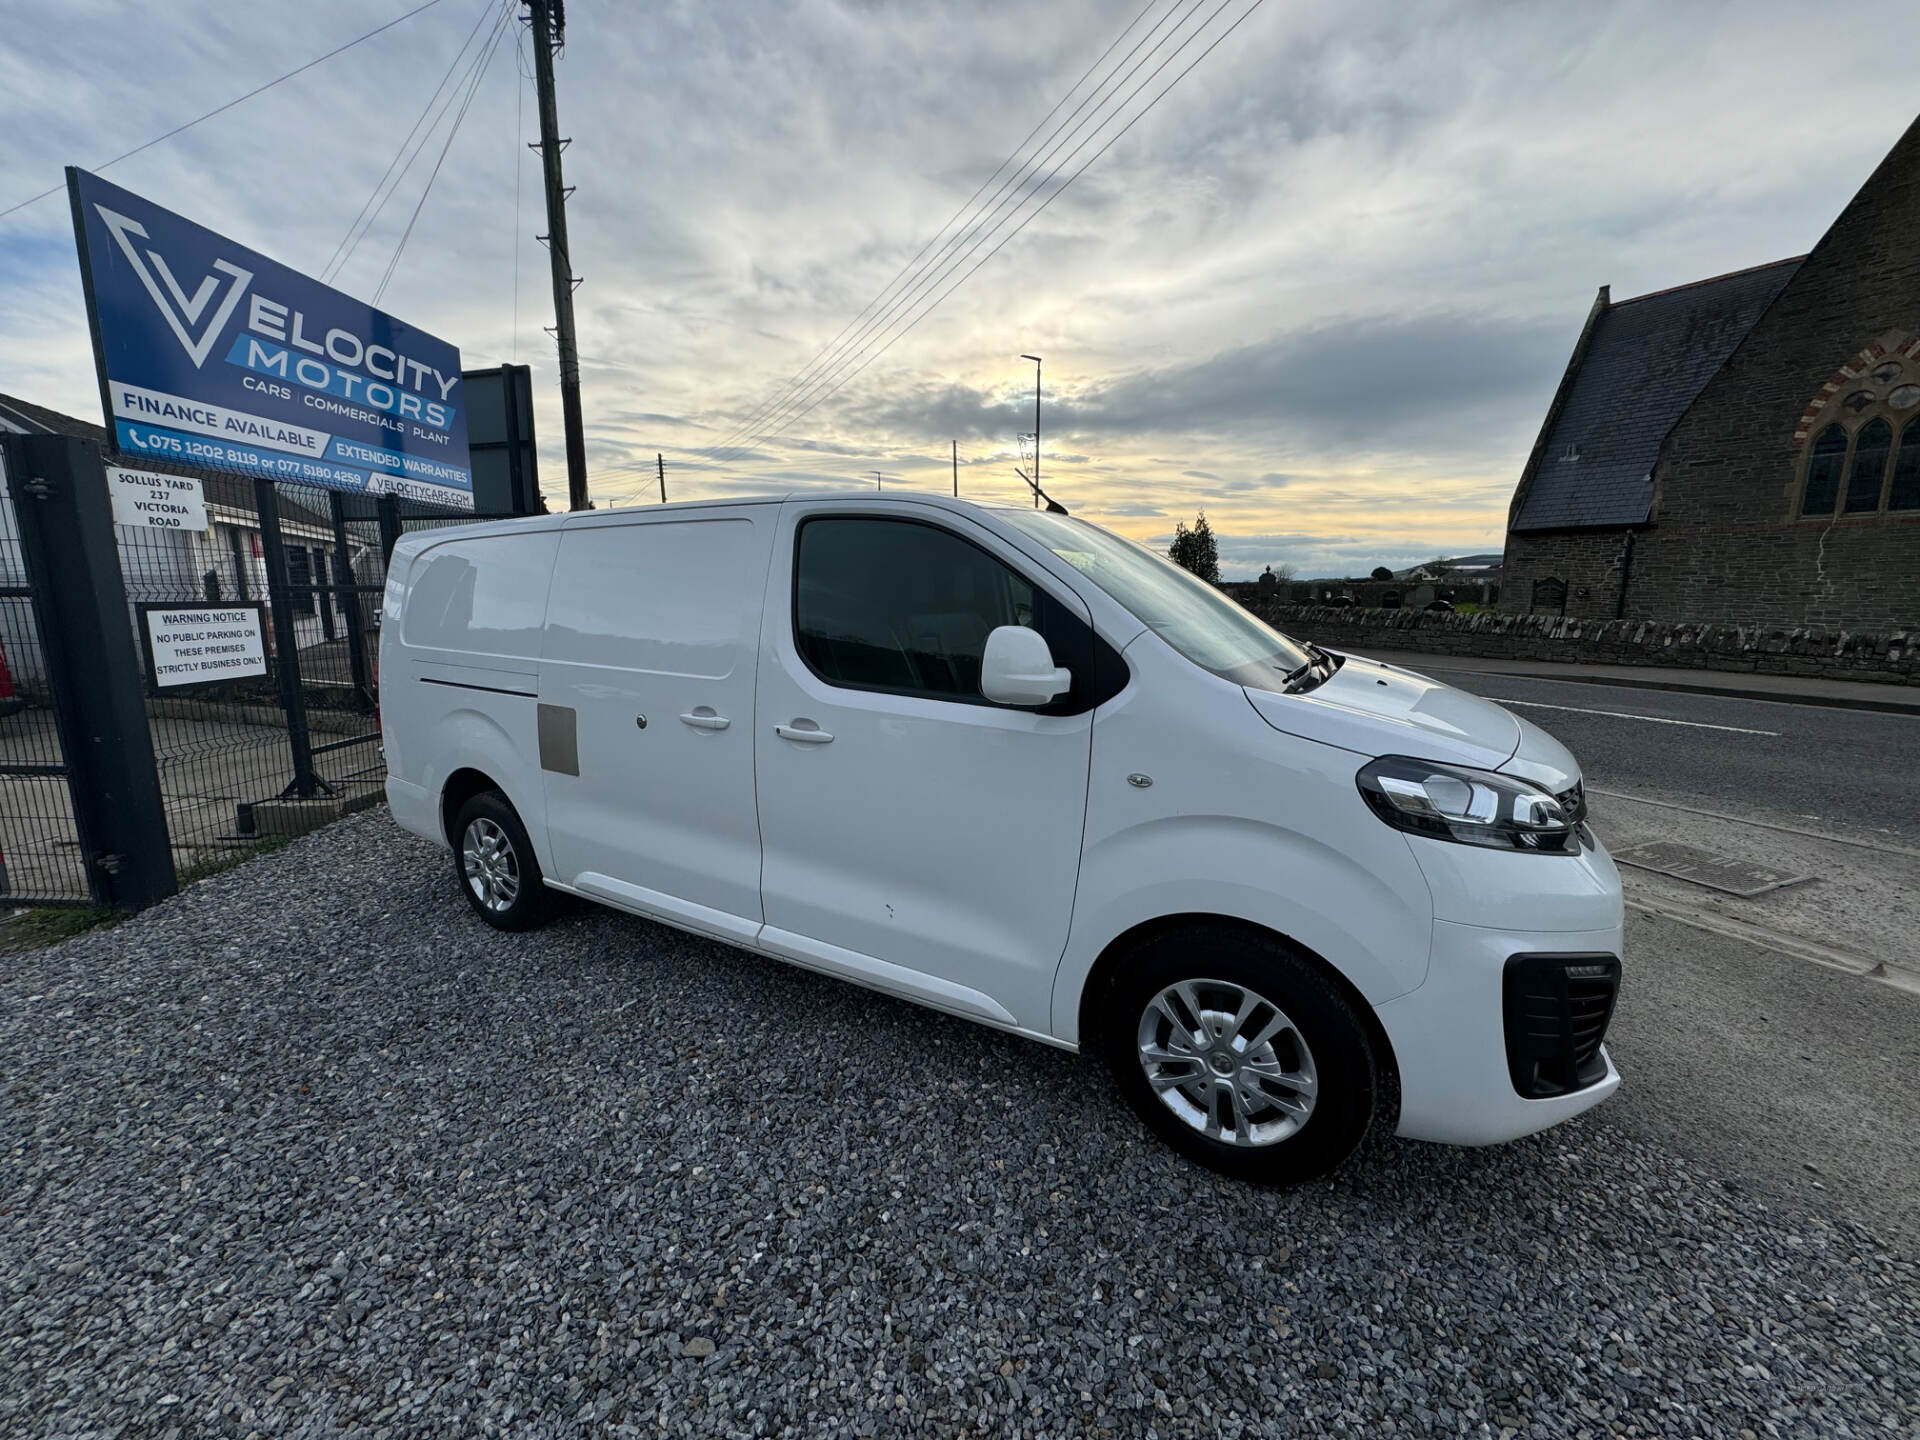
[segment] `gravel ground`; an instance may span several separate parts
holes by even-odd
[[[1080,1060],[609,913],[581,910],[534,937],[497,936],[469,916],[433,852],[372,812],[195,888],[119,929],[7,961],[0,989],[5,1157],[0,1169],[0,1434],[45,1435],[1456,1435],[1920,1435],[1920,1276],[1860,1230],[1771,1210],[1596,1118],[1487,1152],[1385,1142],[1329,1183],[1273,1194],[1216,1179],[1157,1148]]]

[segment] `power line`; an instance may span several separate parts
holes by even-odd
[[[414,161],[408,157],[406,168],[395,171],[436,106],[493,8],[495,0],[485,0],[473,26],[449,63],[443,76],[426,104],[320,273],[320,278],[327,283],[343,268],[394,192],[386,187],[390,177],[395,190]]]
[[[955,248],[981,233],[981,226],[988,225],[987,236],[1001,225],[1011,186],[1014,214],[1057,170],[1041,177],[1039,170],[1092,119],[1096,130],[1106,121],[1099,116],[1112,95],[1103,94],[1118,76],[1122,85],[1170,41],[1205,1],[1193,0],[1166,35],[1159,37],[1139,60],[1134,58],[1179,9],[1178,0],[1041,143],[1042,147],[997,189],[985,208],[948,241],[911,285],[849,341],[842,354],[789,399],[790,410],[804,401],[808,386],[816,388],[830,379],[836,366],[843,366],[858,354],[859,344],[884,331],[904,308],[909,308],[978,246],[978,240],[962,254],[955,255]],[[1100,96],[1091,116],[1073,123]],[[1029,179],[1038,177],[1033,188],[1022,195]],[[778,419],[762,422],[768,429],[782,422]],[[1134,62],[1123,76],[1120,68]]]
[[[1123,111],[1140,87],[1108,109],[1106,105],[1118,88],[1104,96],[1087,117],[1074,123],[1096,95],[1101,95],[1117,78],[1122,86],[1178,35],[1205,0],[1193,0],[1174,26],[1135,61],[1141,49],[1178,9],[1178,1],[1042,143],[1049,147],[1028,161],[995,192],[990,209],[977,217],[963,232],[950,239],[930,269],[855,338],[865,342],[886,331],[903,311],[908,311],[1018,213],[1106,123]],[[761,423],[762,434],[791,419],[809,397],[859,357],[858,345],[851,347],[786,401],[786,412]],[[1093,132],[1047,174],[1039,171],[1092,121]],[[1219,13],[1217,8],[1148,76],[1149,80],[1208,26]],[[966,250],[955,253],[955,247],[976,236]],[[1007,198],[1008,186],[1015,186],[1014,195]],[[1133,62],[1122,76],[1121,67]]]
[[[92,168],[102,171],[204,122],[377,36],[441,2],[441,0],[426,1],[388,22],[228,102]],[[65,189],[63,182],[0,211],[2,218]]]
[[[881,346],[785,422],[790,424],[802,418],[859,374],[914,328],[1041,213],[1083,173],[1127,133],[1216,48],[1257,10],[1264,0],[1253,0],[1252,4],[1184,68],[1138,112],[1070,175],[991,249]],[[1197,31],[1158,67],[1128,97],[1128,103],[1182,50],[1196,38],[1233,0],[1223,1]],[[752,439],[764,438],[764,431]]]
[[[395,272],[419,217],[455,138],[485,76],[486,71],[511,21],[513,0],[502,7],[501,18],[482,56],[476,63],[472,80],[425,185],[372,299],[373,305],[379,303]]]
[[[866,306],[855,316],[769,400],[765,402],[736,430],[723,437],[721,448],[772,412],[839,344],[842,338],[889,294],[957,220],[969,210],[980,195],[1007,167],[1119,44],[1160,1],[1148,0],[1147,4],[1069,89],[935,233]]]

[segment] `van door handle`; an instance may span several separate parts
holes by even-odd
[[[684,724],[696,729],[711,731],[722,731],[729,727],[730,719],[712,711],[710,707],[701,707],[690,713],[682,713],[679,717]]]
[[[774,726],[776,735],[790,741],[809,744],[821,744],[830,743],[834,738],[832,734],[821,729],[809,722],[796,721],[794,724]]]

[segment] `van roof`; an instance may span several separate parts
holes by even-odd
[[[935,491],[901,490],[879,492],[856,487],[830,489],[806,489],[774,494],[727,496],[672,502],[663,505],[654,503],[587,512],[558,512],[562,520],[577,515],[607,515],[685,509],[784,503],[790,501],[852,501],[883,504],[929,504],[954,510],[1019,508],[1002,501],[962,499]]]
[[[561,511],[538,515],[476,522],[455,526],[459,538],[477,538],[489,535],[549,530],[568,526],[610,524],[620,520],[672,511],[782,504],[791,500],[840,500],[882,505],[905,504],[927,505],[952,511],[1015,509],[1020,507],[998,500],[970,500],[925,491],[874,492],[856,488],[829,490],[805,490],[769,495],[725,497],[575,512]],[[406,552],[415,553],[442,538],[457,538],[446,529],[437,527],[409,532],[400,541]]]

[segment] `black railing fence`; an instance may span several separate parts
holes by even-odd
[[[146,483],[111,478],[115,462],[90,441],[8,435],[1,443],[6,477],[0,512],[0,843],[12,894],[38,901],[96,901],[137,906],[170,892],[180,881],[271,835],[295,832],[377,797],[384,778],[378,723],[378,631],[388,555],[404,532],[492,518],[419,502],[140,460],[137,472],[180,480],[177,503],[113,511],[111,496]],[[143,733],[158,791],[165,855],[131,855],[159,841],[91,824],[93,776],[70,761],[100,745],[98,716],[118,704],[120,716],[144,716]],[[118,658],[66,652],[88,598],[47,582],[49,536],[77,545],[103,579],[95,605],[114,610]]]

